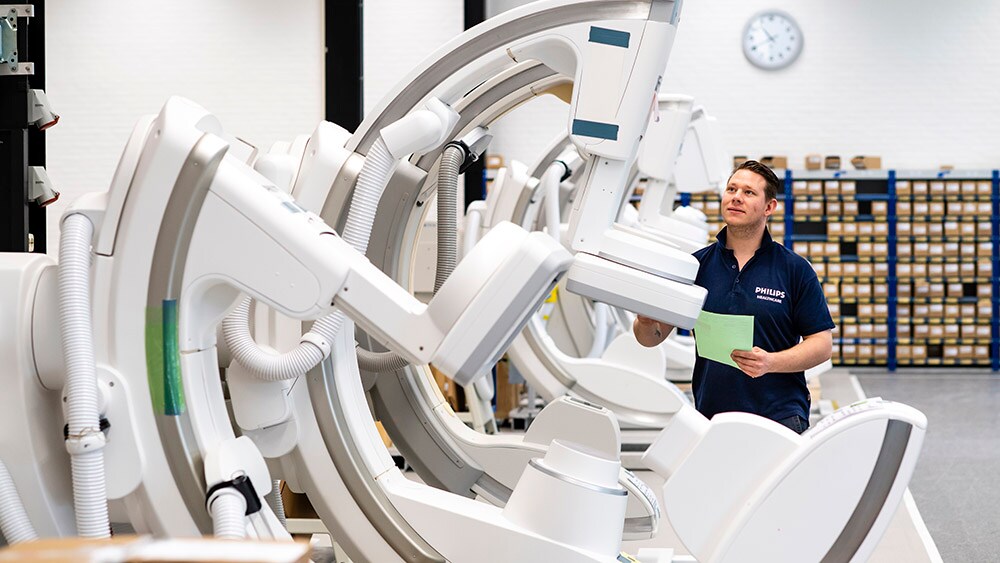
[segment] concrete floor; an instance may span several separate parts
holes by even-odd
[[[910,484],[910,489],[926,525],[945,562],[1000,562],[1000,427],[1000,376],[977,370],[901,370],[895,373],[854,369],[853,373],[857,376],[866,394],[908,404],[922,411],[928,417],[928,430],[922,454]]]

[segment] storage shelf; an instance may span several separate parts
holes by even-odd
[[[824,283],[852,283],[884,285],[888,295],[857,297],[831,297],[827,302],[839,307],[838,325],[885,325],[889,331],[887,337],[871,338],[837,337],[837,345],[885,345],[885,357],[845,358],[835,352],[834,361],[839,365],[864,366],[883,365],[894,371],[897,366],[969,366],[990,365],[994,371],[1000,371],[1000,276],[982,275],[982,271],[933,275],[909,273],[897,276],[899,265],[950,264],[973,261],[981,263],[988,261],[992,272],[1000,273],[1000,170],[939,171],[935,170],[809,171],[780,171],[784,176],[784,192],[779,196],[784,205],[784,235],[780,239],[816,265],[883,263],[887,265],[879,275],[833,275],[826,273],[818,278]],[[963,283],[990,286],[990,296],[898,296],[898,289],[915,282],[938,284]],[[886,213],[795,215],[795,202],[853,202],[886,202]],[[897,346],[922,345],[945,346],[944,351],[956,352],[948,347],[970,344],[978,346],[989,345],[989,358],[941,357],[942,348],[932,350],[935,357],[897,357]],[[910,324],[933,325],[990,326],[990,337],[913,338]],[[898,202],[965,202],[990,203],[989,214],[983,206],[977,206],[976,213],[938,214],[908,212],[900,215]],[[976,244],[976,252],[958,255],[898,256],[898,249],[914,243],[945,243]],[[975,234],[954,234],[912,234],[912,226],[904,235],[897,232],[899,223],[927,222],[934,224],[956,222],[977,224]],[[854,252],[856,243],[885,243],[887,252],[875,256],[852,254],[811,255],[802,251],[811,243],[838,244],[841,251]],[[837,180],[846,181],[857,180],[855,193],[837,193],[835,188],[823,193],[792,193],[797,180],[814,181]],[[976,181],[976,192],[969,189],[955,193],[913,193],[913,181]],[[976,305],[976,316],[911,316],[912,305]],[[858,234],[829,234],[823,223],[883,223],[887,232]],[[881,313],[860,315],[858,310],[868,304],[881,306]],[[990,300],[990,317],[978,316],[983,311],[978,302]],[[911,181],[904,194],[897,193],[898,181]],[[982,243],[992,243],[990,255],[979,254]],[[907,326],[906,337],[897,339],[899,325]],[[859,203],[858,211],[870,212],[869,203]],[[990,182],[990,194],[982,191],[984,181]],[[990,232],[984,232],[980,224],[990,222]],[[900,317],[899,305],[905,309]]]

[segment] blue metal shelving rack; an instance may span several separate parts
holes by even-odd
[[[898,363],[897,354],[897,337],[898,331],[897,304],[898,296],[896,263],[897,259],[897,216],[896,175],[895,170],[889,170],[888,175],[888,235],[887,239],[888,245],[888,254],[887,258],[888,266],[888,322],[887,367],[890,372],[895,371]]]
[[[992,170],[992,188],[991,193],[992,211],[991,218],[992,266],[991,271],[992,293],[991,338],[991,367],[993,372],[1000,371],[1000,273],[997,268],[1000,264],[1000,171]]]

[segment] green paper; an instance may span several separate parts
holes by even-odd
[[[749,351],[753,348],[754,317],[750,315],[730,315],[713,313],[706,311],[702,311],[697,321],[694,331],[697,354],[701,357],[731,366],[740,369],[730,354],[735,350]]]

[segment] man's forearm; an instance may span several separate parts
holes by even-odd
[[[789,373],[803,371],[812,368],[829,359],[832,353],[832,335],[828,332],[810,336],[792,348],[773,354],[773,364],[771,372],[780,373]]]

